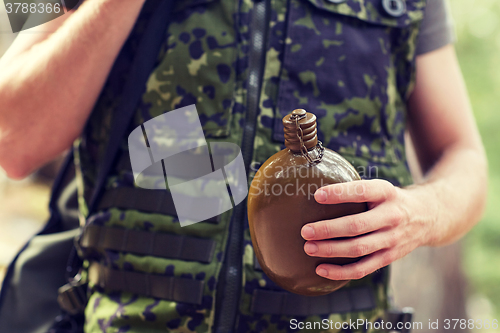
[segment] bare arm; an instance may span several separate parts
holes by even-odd
[[[411,190],[427,189],[432,190],[437,201],[436,210],[436,220],[432,227],[430,237],[425,245],[439,246],[448,244],[460,238],[478,222],[482,215],[486,201],[487,183],[487,160],[478,130],[473,115],[466,88],[453,47],[449,45],[433,55],[422,56],[418,60],[418,73],[420,81],[410,99],[409,128],[424,175],[422,184],[411,186]]]
[[[398,188],[383,180],[367,180],[328,186],[318,190],[315,195],[316,200],[323,204],[333,204],[345,202],[368,202],[370,210],[360,214],[308,224],[302,230],[302,236],[306,239],[305,250],[309,255],[323,257],[365,257],[354,264],[339,266],[323,264],[316,269],[318,274],[334,280],[359,279],[404,256],[420,246],[439,246],[448,244],[460,238],[479,221],[485,206],[487,182],[487,162],[479,134],[475,124],[464,83],[453,46],[450,45],[417,58],[417,79],[416,88],[409,101],[409,127],[424,174],[422,182],[403,189]],[[359,236],[349,239],[333,241],[329,238]]]
[[[0,61],[0,164],[10,177],[19,179],[24,177],[68,148],[74,140],[81,132],[117,55],[135,22],[145,0],[92,0],[84,2],[76,12],[65,15],[45,25],[46,31],[55,31],[54,33],[36,34],[20,34],[10,49]]]

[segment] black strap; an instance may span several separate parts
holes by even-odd
[[[410,333],[411,331],[414,309],[410,307],[406,307],[401,310],[394,309],[387,312],[386,320],[392,324],[391,332]]]
[[[111,170],[123,139],[145,89],[147,81],[156,63],[160,48],[165,39],[166,30],[170,21],[170,14],[173,8],[174,1],[170,0],[159,0],[159,4],[150,20],[137,49],[141,51],[137,53],[131,68],[128,79],[121,96],[119,104],[115,110],[111,129],[108,144],[100,166],[99,166],[97,179],[94,187],[94,191],[89,206],[89,213],[94,212],[98,202],[101,193],[105,185],[107,176]]]
[[[49,233],[56,228],[61,221],[61,208],[59,203],[61,194],[64,192],[65,188],[71,181],[75,177],[74,164],[74,156],[73,149],[71,149],[66,156],[64,161],[60,169],[52,187],[51,195],[49,203],[50,219],[44,227],[40,234],[44,234]]]
[[[214,240],[178,235],[137,230],[130,230],[122,228],[112,227],[106,227],[95,225],[89,225],[84,228],[80,244],[87,249],[100,249],[113,250],[123,252],[128,252],[141,255],[150,255],[158,257],[191,261],[197,261],[205,263],[209,263],[213,256],[216,244]]]
[[[122,153],[118,159],[118,160],[115,166],[115,170],[117,173],[125,171],[130,172],[132,172],[132,168],[129,154]]]
[[[177,214],[171,193],[167,190],[155,190],[127,187],[120,187],[107,190],[102,194],[98,205],[96,211],[103,210],[111,208],[130,209],[151,213],[155,213],[165,215],[177,216]],[[217,223],[220,221],[220,215],[218,215],[204,221],[204,222]]]
[[[260,264],[255,254],[254,255],[254,270],[259,271],[263,271],[261,266],[260,265]]]
[[[283,291],[276,291],[257,289],[254,291],[252,300],[251,311],[255,313],[296,316],[302,316],[319,315],[335,313],[344,313],[364,311],[374,309],[376,306],[375,294],[373,288],[366,286],[361,287],[342,288],[330,294],[317,297],[310,297],[298,295]]]
[[[160,275],[128,271],[115,270],[97,263],[92,263],[89,268],[89,281],[103,288],[115,291],[129,292],[140,296],[157,298],[179,302],[201,305],[204,286],[204,281],[191,279]]]

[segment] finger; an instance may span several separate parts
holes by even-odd
[[[335,184],[322,187],[315,192],[315,199],[318,203],[323,204],[356,203],[367,202],[380,202],[388,199],[395,195],[396,188],[388,181],[377,179],[372,180],[364,180]]]
[[[333,258],[331,257],[354,258],[359,258],[374,253],[383,249],[394,247],[397,243],[397,238],[394,231],[387,230],[368,234],[365,236],[342,240],[309,241],[305,243],[304,250],[308,255],[316,257]]]
[[[302,237],[306,240],[321,240],[342,237],[351,237],[360,235],[375,231],[385,227],[398,225],[402,220],[404,216],[402,210],[392,205],[380,205],[370,210],[362,213],[346,216],[330,220],[325,220],[307,224],[302,227],[301,232]]]
[[[386,249],[377,252],[366,257],[355,263],[342,266],[329,264],[320,264],[316,269],[317,274],[328,279],[335,280],[358,280],[393,262],[399,258],[394,250],[390,249]]]

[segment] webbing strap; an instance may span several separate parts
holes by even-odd
[[[192,279],[128,271],[116,270],[94,262],[89,266],[89,281],[102,288],[115,291],[128,292],[142,296],[193,304],[201,304],[202,300],[204,285],[204,281],[196,280]]]
[[[98,169],[98,175],[96,180],[92,197],[89,204],[89,212],[93,213],[98,204],[101,192],[105,186],[107,177],[116,159],[121,144],[133,116],[137,110],[137,106],[146,88],[147,81],[156,63],[161,45],[165,40],[166,31],[170,20],[170,15],[175,1],[169,0],[157,0],[158,4],[154,14],[150,20],[137,49],[141,51],[136,56],[129,72],[129,76],[122,93],[119,103],[114,112],[112,125],[108,143],[100,165]]]
[[[120,228],[114,227],[106,227],[94,225],[89,225],[84,228],[81,240],[81,246],[88,249],[102,249],[126,252],[142,255],[148,255],[165,258],[209,263],[213,256],[216,244],[214,240],[178,235]]]
[[[171,193],[166,190],[154,190],[129,187],[121,187],[108,190],[102,194],[97,210],[102,210],[111,208],[130,209],[151,213],[155,213],[165,215],[177,216],[177,214]],[[204,222],[217,223],[220,221],[220,215],[218,215],[204,221]]]
[[[342,288],[330,294],[317,297],[308,297],[282,291],[274,291],[258,289],[254,291],[252,300],[251,311],[255,313],[283,315],[298,316],[320,315],[324,314],[356,312],[370,310],[376,307],[374,291],[370,286],[363,286],[362,287]]]
[[[124,151],[121,155],[117,160],[114,170],[117,173],[124,172],[124,171],[128,172],[133,173],[130,158],[128,151]],[[206,159],[206,155],[202,154],[195,153],[190,155],[182,155],[182,161],[183,165],[196,165],[205,163]],[[168,171],[170,172],[166,175],[176,177],[183,179],[191,179],[193,175],[193,170],[190,168],[179,168],[175,168],[175,171]],[[212,155],[212,158],[219,158],[222,156]],[[148,170],[144,170],[144,174],[147,175]]]

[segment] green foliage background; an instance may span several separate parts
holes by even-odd
[[[468,88],[475,115],[487,153],[489,162],[489,187],[487,211],[483,219],[469,234],[465,239],[464,250],[464,269],[470,281],[472,293],[491,302],[491,312],[492,318],[500,319],[500,153],[500,44],[500,0],[451,0],[450,3],[455,23],[458,40],[456,46],[458,56]]]

